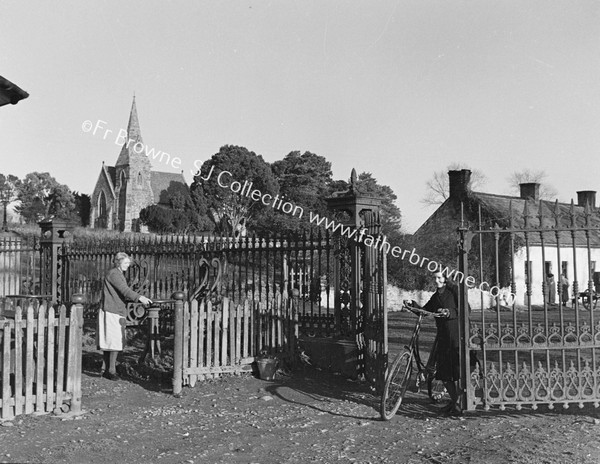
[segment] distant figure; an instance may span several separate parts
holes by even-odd
[[[563,272],[560,277],[561,292],[561,299],[562,303],[566,306],[569,300],[569,282],[566,276],[565,277],[565,272]]]
[[[546,300],[549,305],[556,305],[556,295],[557,291],[556,288],[556,284],[553,273],[547,273]]]
[[[123,350],[124,345],[126,317],[126,303],[130,301],[134,302],[138,301],[145,305],[150,305],[152,301],[130,289],[124,275],[131,263],[130,257],[125,252],[118,252],[115,257],[115,267],[108,272],[104,280],[102,303],[98,313],[97,342],[98,349],[103,351],[104,357],[104,377],[110,380],[119,380],[116,370],[116,361],[118,353]]]

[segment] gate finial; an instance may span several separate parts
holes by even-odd
[[[558,199],[556,199],[555,202],[554,209],[555,223],[555,227],[558,229],[561,225],[562,211],[559,205]]]

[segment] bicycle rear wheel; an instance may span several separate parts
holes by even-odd
[[[406,391],[412,371],[412,353],[406,351],[396,358],[391,366],[387,375],[380,406],[380,413],[383,420],[390,420],[396,413],[400,406]]]

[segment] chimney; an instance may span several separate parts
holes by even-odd
[[[587,204],[593,209],[596,208],[596,191],[592,191],[588,190],[589,191],[577,191],[577,205],[583,207]]]
[[[461,200],[465,198],[470,190],[470,185],[471,171],[468,169],[464,169],[460,170],[452,170],[448,172],[449,178],[449,198],[455,198]]]
[[[540,191],[540,183],[519,183],[520,189],[520,199],[539,201],[540,197],[539,193]]]

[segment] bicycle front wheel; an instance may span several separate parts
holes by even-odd
[[[382,419],[387,421],[394,417],[400,406],[406,391],[412,371],[412,353],[406,351],[396,358],[391,366],[387,375],[384,389],[381,401],[380,412]]]

